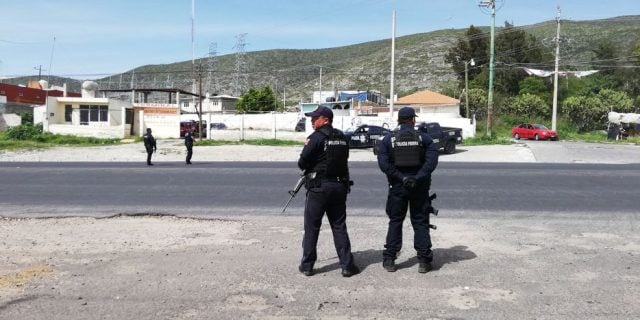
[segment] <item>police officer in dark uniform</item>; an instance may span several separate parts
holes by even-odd
[[[298,270],[305,275],[309,276],[313,275],[313,268],[317,258],[317,252],[316,248],[323,217],[326,212],[332,230],[334,243],[342,270],[342,276],[349,277],[359,273],[359,269],[355,264],[351,249],[346,223],[346,201],[350,186],[348,163],[348,157],[349,153],[348,142],[341,131],[332,127],[333,114],[332,110],[326,107],[320,106],[315,110],[304,115],[311,117],[312,126],[315,131],[307,139],[299,158],[298,163],[299,168],[303,170],[307,177],[305,186],[307,190],[304,218],[303,254]]]
[[[409,208],[411,221],[414,231],[414,247],[417,252],[420,273],[425,273],[430,270],[433,257],[431,249],[432,245],[429,232],[429,214],[428,209],[430,202],[428,194],[431,180],[431,174],[435,169],[438,163],[438,147],[426,133],[420,133],[414,129],[416,115],[414,108],[404,107],[398,111],[398,121],[399,127],[391,133],[386,135],[378,145],[377,156],[379,166],[382,172],[386,174],[389,186],[386,210],[389,220],[385,249],[383,253],[383,268],[391,273],[397,270],[395,260],[402,247],[402,232],[403,222]]]
[[[157,149],[156,145],[156,141],[153,136],[151,128],[147,128],[146,130],[146,134],[143,135],[143,139],[145,148],[147,153],[147,164],[148,166],[152,166],[151,159],[152,155],[156,150]]]
[[[193,146],[195,138],[194,137],[193,128],[189,128],[185,133],[184,139],[185,141],[185,145],[187,150],[186,159],[186,164],[188,165],[192,164],[191,161],[192,156],[193,152]]]

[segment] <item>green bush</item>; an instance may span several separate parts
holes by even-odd
[[[38,138],[42,133],[42,125],[40,124],[34,126],[30,124],[22,124],[22,125],[10,128],[6,131],[5,135],[8,139],[19,140],[34,140]]]
[[[530,93],[524,93],[506,100],[500,111],[504,114],[518,115],[532,118],[543,117],[551,113],[551,109],[541,97]]]
[[[21,118],[21,124],[24,125],[32,125],[33,123],[33,112],[28,112],[20,114]]]

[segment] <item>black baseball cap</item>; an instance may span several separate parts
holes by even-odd
[[[416,112],[415,114],[415,109],[410,107],[402,107],[398,112],[398,119],[405,119],[410,118],[417,117]]]
[[[323,116],[329,119],[333,119],[333,113],[331,109],[327,107],[323,106],[319,106],[313,111],[305,113],[305,116],[310,117],[316,117]]]

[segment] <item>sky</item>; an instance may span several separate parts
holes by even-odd
[[[194,0],[0,0],[0,77],[10,77],[43,74],[85,79],[99,78],[124,72],[143,65],[172,63],[207,57],[213,43],[218,56],[235,53],[238,36],[244,33],[245,52],[275,49],[313,49],[337,47],[390,38],[392,33],[392,12],[396,11],[396,37],[444,29],[491,25],[491,15],[489,10],[478,5],[480,0]],[[558,5],[561,11],[561,18],[571,20],[593,20],[628,15],[640,15],[640,0],[496,0],[496,25],[501,26],[507,21],[522,26],[555,19]]]

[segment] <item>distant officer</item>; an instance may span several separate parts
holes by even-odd
[[[157,149],[156,145],[156,141],[153,136],[151,128],[147,128],[146,133],[143,137],[144,144],[147,154],[147,164],[148,166],[152,166],[151,159],[152,155]]]
[[[428,195],[432,173],[438,164],[438,147],[426,133],[420,133],[414,129],[416,115],[414,108],[404,107],[398,111],[398,120],[399,128],[386,135],[378,146],[377,155],[379,166],[382,172],[386,174],[389,186],[386,210],[389,220],[385,249],[383,253],[383,268],[391,273],[397,270],[395,260],[402,247],[402,232],[403,222],[409,208],[411,221],[414,231],[414,247],[417,252],[420,273],[425,273],[430,270],[433,257],[431,249],[432,245],[429,231],[429,213],[427,209],[431,204]]]
[[[195,139],[193,131],[193,128],[189,128],[185,133],[184,139],[185,141],[185,145],[187,150],[186,159],[186,164],[188,165],[192,164],[191,161],[192,156],[193,152],[193,146]]]
[[[349,150],[347,141],[341,131],[332,127],[333,114],[332,110],[326,107],[320,106],[315,110],[304,115],[311,117],[312,126],[315,131],[308,137],[298,160],[298,165],[308,177],[305,186],[307,190],[304,218],[303,254],[298,270],[306,276],[312,276],[314,265],[317,259],[317,252],[316,248],[323,217],[326,213],[333,235],[334,243],[342,270],[342,276],[349,277],[359,273],[359,268],[354,264],[346,223],[346,204],[347,194],[350,189],[348,162]]]

